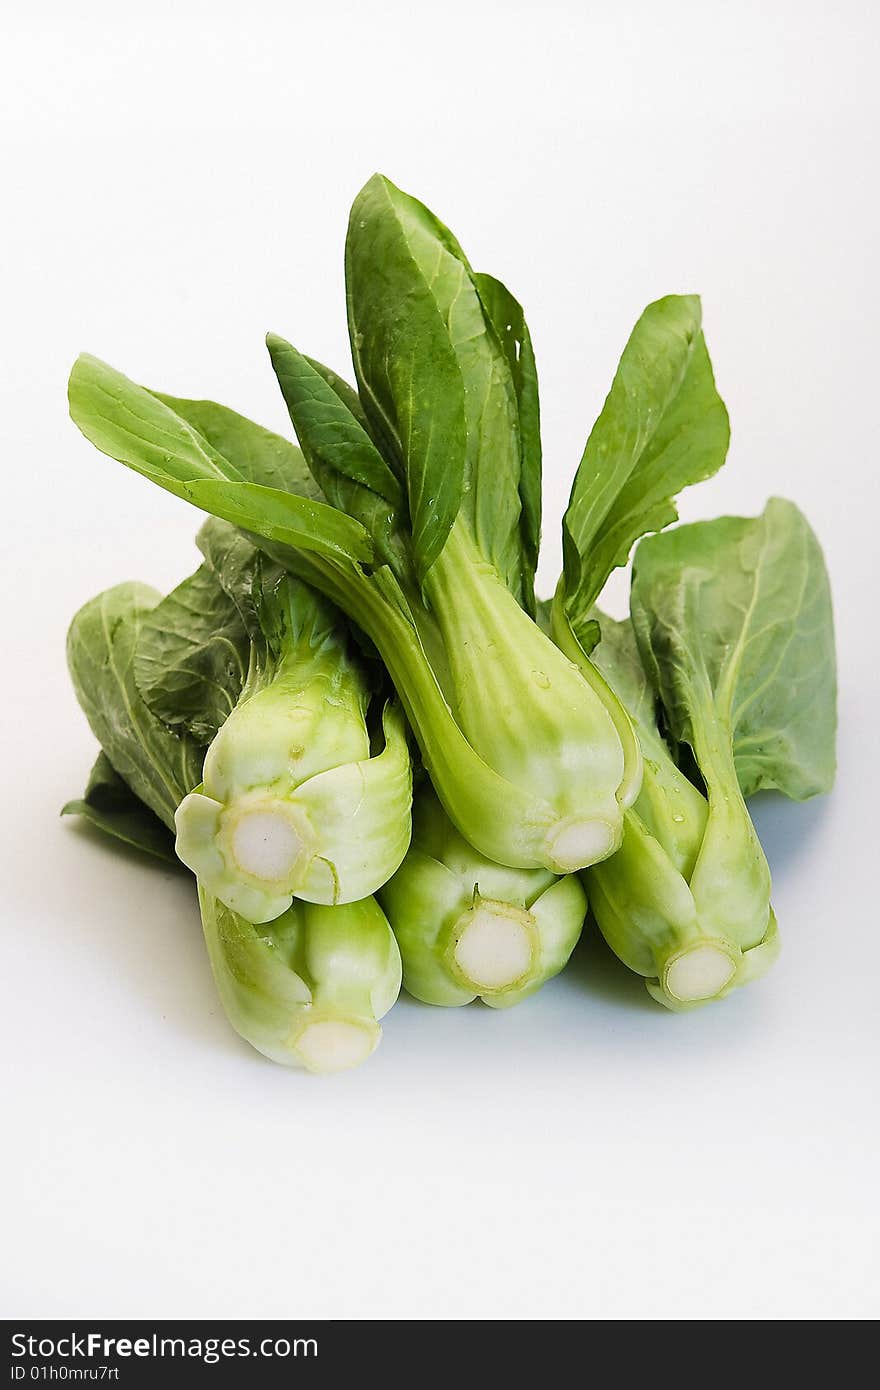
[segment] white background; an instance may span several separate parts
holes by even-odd
[[[6,1316],[706,1319],[847,1319],[877,1315],[877,837],[877,127],[878,9],[862,3],[489,4],[96,3],[18,6],[2,34],[2,471],[4,637],[2,959],[6,1138],[2,1180]],[[683,1018],[667,1014],[594,942],[582,949],[566,975],[517,1010],[431,1010],[404,999],[389,1017],[381,1050],[362,1071],[324,1081],[272,1067],[233,1035],[214,997],[190,883],[110,848],[56,814],[84,783],[94,744],[69,687],[63,657],[66,622],[82,600],[125,577],[169,587],[193,567],[196,514],[89,448],[66,419],[65,377],[77,350],[90,349],[139,379],[181,395],[211,395],[281,430],[288,427],[261,340],[273,328],[326,362],[346,363],[341,253],[349,201],[376,167],[429,203],[458,233],[476,266],[502,276],[526,304],[541,368],[546,459],[545,592],[558,569],[560,520],[571,476],[631,325],[648,299],[698,289],[720,388],[732,413],[733,445],[724,473],[683,500],[685,518],[760,509],[771,491],[796,498],[825,545],[836,597],[841,685],[840,777],[830,799],[801,807],[765,800],[756,813],[773,868],[784,955],[769,979],[720,1005]]]

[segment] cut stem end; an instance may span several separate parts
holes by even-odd
[[[380,1027],[365,1020],[331,1019],[323,1018],[308,1023],[297,1039],[294,1049],[305,1067],[314,1073],[331,1073],[353,1068],[366,1060],[375,1048],[381,1035]]]
[[[693,947],[677,956],[667,965],[663,983],[668,994],[677,1001],[686,1003],[713,998],[729,983],[737,968],[737,963],[723,947],[707,943]]]
[[[546,867],[560,874],[575,872],[608,857],[616,847],[618,838],[613,826],[603,819],[565,821],[548,837]]]
[[[232,856],[241,871],[253,879],[272,884],[286,883],[292,880],[305,847],[299,829],[289,814],[278,805],[264,805],[233,813],[228,831],[228,841]]]
[[[479,995],[500,992],[522,981],[532,969],[537,942],[534,918],[528,911],[505,903],[489,900],[481,900],[461,916],[454,929],[452,955],[457,975]]]

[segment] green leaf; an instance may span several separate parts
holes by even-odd
[[[156,396],[92,356],[82,355],[74,365],[69,382],[70,415],[86,437],[100,450],[196,506],[277,542],[349,560],[369,560],[374,552],[363,526],[320,501],[243,479],[244,475],[186,420]]]
[[[425,206],[377,174],[365,187],[352,208],[347,245],[347,270],[350,328],[356,369],[366,410],[404,468],[409,486],[415,555],[422,576],[436,557],[458,512],[466,519],[480,551],[519,599],[529,587],[520,534],[520,493],[521,453],[517,399],[508,358],[483,306],[472,269],[454,236]],[[430,541],[423,543],[421,518],[425,517]],[[425,425],[425,435],[413,433],[413,421]],[[461,454],[461,411],[464,415],[464,458]]]
[[[234,466],[239,476],[255,483],[293,493],[318,501],[324,500],[301,451],[289,440],[264,428],[233,410],[211,401],[178,398],[153,390],[152,395],[193,427],[214,450]]]
[[[125,583],[103,592],[83,606],[72,620],[67,639],[68,663],[77,697],[94,734],[115,769],[131,789],[170,829],[174,826],[174,814],[182,797],[200,782],[204,749],[187,734],[176,735],[150,711],[140,694],[134,677],[135,655],[143,623],[162,598],[154,589],[138,583]]]
[[[327,477],[327,500],[340,510],[360,520],[370,534],[376,550],[377,560],[391,567],[400,582],[411,587],[413,574],[412,549],[409,537],[409,518],[405,500],[401,499],[400,507],[389,508],[384,498],[337,474]],[[307,356],[307,361],[332,389],[368,435],[373,438],[372,428],[357,391],[335,372],[314,359]]]
[[[420,575],[425,574],[441,551],[462,503],[467,445],[465,387],[444,314],[468,274],[436,237],[424,236],[424,210],[378,174],[367,183],[352,206],[346,245],[346,277],[349,329],[360,395],[374,432],[406,477],[414,552]]]
[[[520,460],[519,494],[521,505],[520,528],[524,561],[523,570],[524,601],[530,613],[535,614],[534,579],[540,545],[542,462],[538,384],[535,360],[530,336],[522,307],[501,282],[486,274],[477,273],[473,278],[485,312],[506,357],[515,391],[519,418]]]
[[[677,519],[673,498],[684,487],[713,475],[723,463],[730,438],[727,412],[717,392],[702,333],[700,301],[697,296],[669,296],[648,306],[636,325],[623,354],[605,405],[590,435],[574,483],[563,526],[565,608],[576,635],[614,567],[624,564],[636,539]],[[583,636],[587,648],[596,637],[588,630]]]
[[[343,671],[348,666],[349,635],[347,623],[339,609],[312,586],[290,573],[281,572],[272,582],[260,583],[257,595],[258,615],[262,636],[268,651],[267,669],[261,676],[254,672],[254,680],[261,682],[269,675],[268,666],[295,652],[300,665],[313,658],[317,652],[335,651],[338,668]],[[249,681],[249,692],[254,682]]]
[[[68,396],[71,416],[84,435],[102,451],[140,472],[160,480],[173,491],[178,491],[180,484],[199,478],[223,478],[240,480],[243,476],[209,444],[207,440],[183,418],[147,389],[139,386],[105,363],[88,354],[81,354],[75,362],[69,381]]]
[[[374,553],[368,534],[360,523],[324,503],[315,503],[291,494],[245,482],[199,479],[182,485],[181,495],[203,510],[265,538],[303,551],[314,552],[342,561],[372,561]]]
[[[342,376],[308,355],[305,359],[332,389],[368,435],[372,434],[369,420],[356,390]]]
[[[361,422],[359,401],[357,415],[349,407],[348,399],[356,394],[337,379],[330,383],[326,375],[281,337],[271,334],[266,337],[272,365],[309,466],[328,501],[347,516],[355,518],[369,531],[380,559],[398,569],[406,569],[406,554],[400,534],[405,523],[399,510],[403,497],[400,484]]]
[[[217,517],[209,517],[201,526],[196,537],[196,542],[221,589],[235,606],[242,624],[252,641],[261,642],[263,635],[259,618],[261,588],[267,584],[274,584],[284,572],[283,568],[258,550],[255,544],[235,526]]]
[[[251,642],[236,603],[223,590],[213,569],[205,563],[160,602],[142,621],[135,662],[135,679],[141,694],[153,713],[172,729],[187,731],[203,745],[209,744],[236,704],[247,679]]]
[[[396,507],[402,499],[400,483],[359,421],[344,402],[339,392],[289,343],[279,336],[269,333],[266,340],[273,367],[308,464],[320,484],[326,472],[337,473],[363,486]]]
[[[830,789],[835,775],[836,668],[830,588],[821,549],[807,521],[792,502],[773,498],[759,518],[724,517],[683,527],[642,542],[636,553],[632,593],[633,618],[642,659],[664,704],[674,736],[693,745],[703,772],[700,745],[714,746],[719,725],[731,740],[737,779],[745,797],[762,788],[775,788],[798,801]]]
[[[259,550],[237,528],[212,517],[201,529],[196,539],[216,580],[236,610],[243,630],[250,638],[249,667],[246,673],[246,695],[270,677],[276,662],[301,643],[313,651],[328,644],[338,647],[341,654],[347,649],[348,627],[340,610],[313,587]]]
[[[170,831],[134,794],[112,766],[103,750],[98,755],[89,778],[83,798],[70,801],[62,808],[61,815],[76,815],[85,819],[105,834],[166,862],[180,866],[174,851],[174,838]]]
[[[442,549],[453,521],[461,514],[483,558],[492,564],[514,595],[534,611],[533,579],[540,525],[540,453],[537,386],[533,355],[521,308],[498,281],[474,274],[455,236],[423,205],[377,174],[362,191],[351,210],[346,258],[350,334],[360,393],[374,433],[407,476],[416,564],[422,578]]]

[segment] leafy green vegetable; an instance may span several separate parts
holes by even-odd
[[[142,624],[135,662],[135,679],[142,696],[153,712],[171,728],[184,728],[203,745],[210,743],[238,700],[247,678],[250,655],[250,640],[235,602],[223,591],[210,567],[206,563],[162,600]]]
[[[705,931],[746,949],[764,939],[769,918],[770,874],[740,789],[738,762],[742,759],[746,789],[774,785],[792,795],[807,796],[830,786],[834,764],[834,661],[830,598],[821,552],[804,518],[793,504],[776,499],[757,519],[723,518],[653,538],[639,547],[633,574],[632,615],[642,660],[663,703],[674,736],[691,746],[707,790],[709,816],[690,883]]]
[[[399,575],[405,572],[406,553],[395,533],[401,529],[400,505],[402,498],[400,483],[373,443],[347,392],[342,392],[338,381],[329,382],[325,369],[320,370],[277,335],[269,334],[266,341],[272,364],[310,468],[325,497],[348,515],[357,519],[370,533],[378,558],[391,565]]]
[[[833,627],[827,576],[816,538],[795,505],[776,499],[757,519],[729,518],[682,527],[640,543],[634,569],[631,609],[643,659],[640,663],[632,625],[601,618],[602,641],[592,654],[634,720],[645,759],[641,793],[626,817],[621,851],[587,873],[592,910],[608,942],[629,967],[648,977],[650,992],[672,1008],[721,996],[766,971],[778,954],[778,929],[770,903],[770,872],[743,799],[761,787],[774,787],[798,799],[830,788],[834,773],[835,677]],[[654,692],[659,694],[674,736],[690,745],[708,794],[704,797],[678,768],[656,726]]]
[[[249,456],[226,457],[184,417],[92,359],[80,359],[71,381],[71,414],[98,446],[168,488],[257,536],[268,553],[340,606],[374,644],[392,677],[441,800],[459,830],[489,858],[512,865],[567,872],[612,853],[622,833],[621,806],[635,794],[639,767],[620,741],[635,742],[622,708],[594,671],[588,684],[519,606],[531,602],[531,579],[537,543],[539,447],[536,377],[527,330],[519,308],[498,282],[474,276],[455,239],[423,206],[377,177],[358,195],[350,224],[346,265],[352,346],[365,413],[354,407],[350,391],[278,338],[269,339],[272,358],[308,463],[329,502],[265,486],[248,476]]]
[[[267,343],[277,376],[290,406],[298,436],[309,441],[304,453],[311,470],[319,483],[325,470],[337,472],[377,494],[392,506],[399,505],[402,497],[400,483],[372,441],[363,425],[333,385],[304,357],[282,339],[270,333]]]
[[[461,831],[489,857],[517,867],[546,867],[555,872],[568,872],[605,857],[617,847],[621,831],[621,794],[627,767],[613,710],[618,704],[609,690],[607,699],[599,697],[568,658],[557,650],[518,604],[496,573],[483,566],[466,532],[456,525],[439,561],[426,579],[426,593],[440,629],[450,676],[445,689],[463,733],[489,766],[499,771],[515,788],[533,792],[536,806],[524,828],[535,847],[526,859],[513,842],[498,849],[487,840],[486,830],[454,814],[454,802],[445,805]],[[511,806],[509,795],[495,805]]]
[[[377,174],[363,189],[352,206],[346,249],[346,277],[350,339],[359,390],[369,420],[406,483],[414,552],[420,575],[426,573],[442,549],[462,504],[468,437],[464,383],[442,308],[454,301],[468,274],[434,230],[429,212]],[[421,247],[426,239],[434,255],[430,268]]]
[[[152,395],[193,428],[208,443],[215,454],[227,461],[236,461],[236,472],[255,484],[291,492],[318,501],[323,500],[300,450],[289,440],[266,429],[234,411],[209,400],[188,400],[153,391]]]
[[[692,877],[703,850],[709,816],[708,801],[677,766],[657,727],[653,692],[643,673],[630,621],[615,623],[601,616],[602,640],[591,655],[621,698],[635,724],[645,760],[640,795],[625,815],[622,847],[612,859],[585,873],[593,913],[605,938],[624,963],[647,978],[650,992],[669,1007],[680,1009],[710,998],[721,998],[748,976],[755,977],[758,958],[767,968],[775,955],[776,932],[769,905],[769,872],[762,884],[763,855],[756,859],[753,845],[739,842],[740,866],[731,901],[742,895],[745,913],[757,913],[758,924],[750,938],[729,925],[707,917],[707,905],[695,890]],[[753,879],[757,889],[749,896]]]
[[[760,518],[729,517],[682,527],[640,545],[633,577],[633,617],[642,658],[665,707],[675,737],[692,745],[710,788],[718,759],[712,742],[716,727],[724,728],[735,772],[745,797],[762,788],[775,788],[797,801],[830,790],[835,774],[836,672],[830,590],[821,549],[807,521],[792,502],[773,498]],[[728,758],[718,764],[718,778],[728,777]]]
[[[412,844],[402,865],[379,893],[402,952],[405,987],[417,998],[432,1004],[462,1005],[478,997],[494,1007],[508,1007],[531,995],[565,966],[580,935],[586,909],[586,896],[576,876],[558,877],[544,869],[511,869],[493,863],[474,850],[453,827],[429,786],[422,789],[415,806]]]
[[[210,516],[199,529],[195,540],[219,588],[234,605],[243,628],[253,643],[265,648],[266,639],[262,623],[265,616],[263,593],[273,591],[286,571],[258,550],[251,540],[230,523]]]
[[[333,908],[296,902],[268,926],[254,926],[224,906],[200,884],[199,897],[205,939],[217,989],[227,1017],[238,1033],[260,1052],[280,1064],[324,1073],[347,1069],[367,1060],[381,1037],[379,1022],[397,1000],[401,979],[400,954],[389,924],[373,898]]]
[[[345,558],[371,559],[372,548],[362,525],[314,497],[314,487],[291,492],[257,481],[266,474],[262,461],[246,481],[239,468],[253,468],[253,458],[259,456],[255,448],[242,449],[236,467],[159,395],[139,386],[94,357],[83,354],[77,360],[71,373],[68,395],[71,415],[85,436],[102,451],[185,500],[232,523],[247,526],[280,543]],[[228,436],[232,445],[246,433],[241,416],[235,433]]]
[[[519,794],[515,800],[499,786],[512,833],[499,834],[494,788],[472,757],[468,776],[452,784],[437,754],[447,740],[437,720],[425,726],[407,692],[413,678],[396,681],[441,799],[458,829],[490,857],[509,864],[567,870],[613,851],[620,832],[619,788],[624,767],[616,723],[626,723],[609,691],[596,698],[523,613],[517,600],[530,604],[538,537],[540,454],[536,374],[528,333],[520,307],[499,282],[474,275],[454,236],[422,205],[377,176],[363,190],[352,211],[347,248],[347,285],[352,348],[361,392],[376,438],[392,438],[394,460],[407,480],[416,574],[402,582],[408,610],[445,701],[477,759]],[[438,421],[437,401],[445,408],[458,400],[466,418],[464,460],[449,439],[442,457],[421,453],[421,436],[398,426],[413,411]],[[424,494],[433,499],[427,548],[422,544],[416,511]],[[447,362],[450,348],[459,372],[420,377],[426,363]],[[288,382],[285,392],[307,456],[309,451]],[[454,481],[457,501],[447,525],[445,496]],[[370,631],[387,665],[390,649]],[[364,626],[360,610],[348,610]]]
[[[83,798],[70,801],[62,808],[61,815],[79,815],[107,835],[166,862],[178,865],[171,832],[134,794],[113,768],[104,751],[97,755]]]
[[[421,579],[437,560],[458,515],[466,519],[481,554],[520,598],[524,566],[519,526],[522,457],[517,397],[509,362],[483,306],[472,270],[455,238],[426,207],[377,174],[363,189],[352,207],[346,251],[349,322],[355,368],[368,415],[377,402],[376,430],[389,432],[408,487],[414,554]]]
[[[176,812],[177,852],[215,897],[251,922],[267,923],[289,908],[293,894],[316,903],[346,903],[368,896],[394,871],[405,854],[410,834],[411,768],[401,711],[389,706],[383,720],[384,748],[372,757],[366,715],[371,693],[363,672],[352,659],[335,610],[300,581],[285,575],[272,593],[262,595],[260,611],[266,649],[251,659],[247,686],[206,753],[202,787],[185,798]]]
[[[187,733],[174,733],[147,708],[135,681],[136,648],[144,622],[160,602],[160,594],[143,584],[125,583],[108,590],[88,602],[76,614],[69,629],[67,643],[68,663],[76,694],[92,730],[114,768],[135,795],[168,827],[173,828],[175,811],[183,796],[200,781],[204,749]]]
[[[701,328],[701,308],[698,296],[668,296],[648,306],[630,336],[602,411],[590,435],[573,486],[563,525],[564,571],[554,606],[561,623],[563,612],[586,653],[599,636],[587,617],[613,567],[626,563],[633,544],[646,532],[659,530],[677,518],[673,498],[685,486],[711,476],[724,462],[729,440],[728,414],[717,392]]]
[[[587,441],[563,523],[564,568],[553,601],[538,606],[533,594],[541,528],[541,438],[536,362],[523,308],[499,280],[473,270],[455,235],[424,205],[376,174],[354,199],[345,247],[347,313],[357,388],[277,335],[267,337],[269,356],[300,446],[209,400],[185,400],[141,387],[90,355],[78,358],[70,377],[70,413],[82,432],[102,451],[208,514],[197,540],[203,561],[164,599],[143,585],[125,584],[98,596],[75,616],[67,639],[76,694],[102,747],[83,798],[67,805],[107,834],[167,860],[174,826],[178,856],[196,875],[206,945],[222,1002],[233,1025],[254,1047],[285,1065],[330,1072],[361,1063],[375,1047],[403,972],[407,989],[431,1004],[510,1006],[565,968],[588,905],[612,948],[655,998],[679,1012],[760,977],[780,949],[769,872],[745,799],[763,787],[800,799],[827,790],[835,777],[836,674],[828,578],[816,538],[794,504],[774,499],[759,519],[725,517],[641,540],[634,562],[630,620],[614,624],[594,604],[610,574],[642,538],[676,520],[675,496],[722,466],[730,439],[727,415],[713,380],[697,296],[669,296],[646,307],[622,354],[610,391]],[[418,792],[411,843],[412,771],[404,719],[412,728],[430,784]]]
[[[611,714],[625,754],[625,772],[617,795],[623,808],[632,804],[641,784],[642,762],[631,726],[588,655],[598,638],[598,627],[590,612],[613,567],[626,563],[633,543],[647,531],[661,528],[676,517],[673,497],[683,486],[709,476],[723,464],[729,437],[727,413],[717,393],[702,333],[700,300],[695,296],[669,296],[647,307],[630,336],[601,414],[590,435],[576,475],[563,524],[564,569],[551,608],[551,632],[556,643],[576,665]]]
[[[521,508],[520,525],[523,565],[523,606],[535,617],[534,581],[540,542],[542,506],[541,492],[542,470],[542,451],[540,433],[540,411],[536,365],[530,336],[521,305],[500,281],[487,274],[476,274],[473,279],[483,307],[505,356],[515,391],[519,418],[520,462],[519,493]]]
[[[306,360],[309,364],[333,390],[366,433],[370,434],[370,423],[364,409],[357,391],[341,376],[312,357],[307,357]],[[274,335],[268,334],[267,340]]]
[[[200,882],[199,897],[206,942],[220,997],[234,1027],[258,1049],[278,1062],[320,1072],[355,1066],[371,1054],[381,1035],[379,1021],[398,997],[401,977],[400,955],[388,923],[372,898],[333,908],[291,901],[270,926],[256,927],[228,909]],[[83,607],[70,628],[69,653],[76,691],[94,731],[104,745],[82,801],[68,803],[63,812],[83,815],[111,836],[173,861],[169,808],[192,801],[183,792],[200,774],[203,751],[189,735],[176,736],[145,705],[134,679],[145,618],[164,608],[154,590],[128,583],[99,596]],[[276,633],[285,632],[273,669],[279,670],[297,642],[300,657],[311,642],[316,663],[340,640],[327,605],[293,580],[280,579],[280,592],[252,595],[242,580],[247,571],[247,543],[217,523],[209,523],[200,538],[249,612],[252,599],[266,622],[265,657],[251,663],[251,678],[266,680]],[[342,851],[360,873],[359,854],[373,874],[382,857],[361,841],[359,821],[375,802],[366,774],[344,785],[326,786],[311,797],[310,810],[323,813],[339,794],[348,793],[350,832]],[[325,706],[325,727],[317,731],[326,749],[340,733],[332,699],[345,688],[345,658],[338,658],[329,678],[331,702]],[[397,738],[406,766],[406,835],[390,870],[400,860],[408,842],[409,765],[399,713],[386,712],[386,753],[372,760],[380,764]],[[235,779],[237,745],[227,759],[214,740],[208,755],[227,777]],[[250,749],[266,766],[273,754],[271,721],[266,721],[262,746]],[[301,707],[294,701],[285,712],[301,733]],[[164,609],[182,632],[179,611]],[[321,761],[314,743],[302,755]],[[127,776],[119,777],[108,756],[110,752]]]

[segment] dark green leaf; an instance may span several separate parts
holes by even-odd
[[[487,318],[470,265],[453,235],[425,206],[377,175],[356,199],[349,226],[347,255],[350,325],[354,358],[364,403],[381,437],[390,437],[396,456],[403,460],[409,487],[415,553],[422,575],[427,568],[420,533],[420,516],[429,520],[431,560],[439,553],[452,520],[461,512],[481,551],[519,599],[530,586],[520,537],[520,494],[521,454],[516,393],[506,353]],[[432,447],[439,438],[442,447],[425,456],[423,435],[414,433],[412,421],[424,421]],[[460,413],[463,408],[465,445],[462,462]]]
[[[213,569],[205,563],[158,604],[142,621],[135,662],[135,678],[141,694],[153,713],[172,729],[184,729],[205,746],[210,743],[238,700],[247,677],[251,642],[236,603],[224,592]]]
[[[336,473],[367,488],[393,506],[398,506],[402,498],[400,483],[359,421],[344,402],[340,393],[289,343],[277,335],[269,334],[266,341],[273,367],[308,465],[321,486],[327,473]]]
[[[85,819],[105,834],[168,863],[181,867],[174,850],[174,835],[134,794],[113,768],[103,750],[94,764],[83,798],[68,802],[62,809],[61,815],[76,815]]]
[[[521,458],[520,467],[519,494],[522,508],[520,524],[524,562],[523,569],[524,600],[530,612],[535,614],[534,579],[540,545],[542,464],[540,429],[540,412],[537,373],[531,340],[522,307],[501,282],[488,275],[477,273],[474,279],[484,309],[505,354],[517,399]]]
[[[227,523],[211,518],[202,527],[197,537],[197,542],[223,591],[236,608],[244,629],[251,637],[249,681],[270,659],[281,657],[292,643],[297,643],[306,632],[315,647],[331,640],[344,649],[347,641],[348,629],[341,612],[308,582],[287,572],[283,565],[271,559],[238,530]]]
[[[196,538],[196,543],[214,574],[218,584],[235,606],[245,629],[252,640],[260,642],[262,635],[259,619],[259,596],[262,585],[275,583],[283,572],[282,566],[272,561],[258,550],[255,544],[235,526],[216,517],[209,517],[200,528]]]
[[[372,537],[378,561],[391,567],[399,581],[411,586],[413,573],[412,549],[409,537],[409,519],[405,502],[391,510],[384,499],[339,474],[327,477],[327,500],[342,511],[359,519]],[[306,359],[333,390],[368,435],[372,436],[372,428],[357,392],[339,375],[313,358]]]
[[[270,539],[342,559],[369,560],[373,549],[362,525],[321,501],[244,480],[237,467],[219,453],[192,425],[159,398],[92,356],[83,355],[75,363],[69,383],[70,415],[86,437],[102,451],[194,505]]]
[[[371,430],[369,420],[356,390],[341,376],[315,359],[307,356],[306,361],[324,380],[333,390],[369,436]]]
[[[405,541],[406,519],[399,513],[403,499],[400,484],[371,439],[362,421],[363,412],[355,392],[324,369],[320,370],[277,335],[268,335],[267,342],[273,366],[306,459],[327,500],[342,513],[359,521],[370,534],[379,559],[404,575],[408,562]],[[356,413],[349,408],[349,401],[357,406]]]
[[[182,797],[200,782],[204,749],[187,734],[176,735],[148,709],[137,688],[134,672],[135,655],[143,622],[162,599],[156,591],[137,583],[124,583],[100,594],[82,607],[72,620],[67,639],[68,663],[77,697],[94,734],[115,769],[131,789],[170,829],[174,826],[174,814]]]
[[[669,296],[647,306],[628,341],[605,405],[590,435],[575,479],[563,526],[565,609],[576,634],[614,567],[625,563],[636,540],[647,532],[660,529],[677,517],[673,497],[684,487],[713,475],[725,460],[730,431],[726,411],[716,389],[702,333],[700,303],[696,296]]]
[[[405,472],[415,560],[422,577],[440,553],[462,503],[467,443],[465,388],[441,304],[448,309],[468,272],[433,236],[413,244],[420,207],[377,174],[361,191],[352,208],[346,245],[346,279],[350,338],[361,398],[375,434]],[[428,253],[428,264],[419,258]]]

